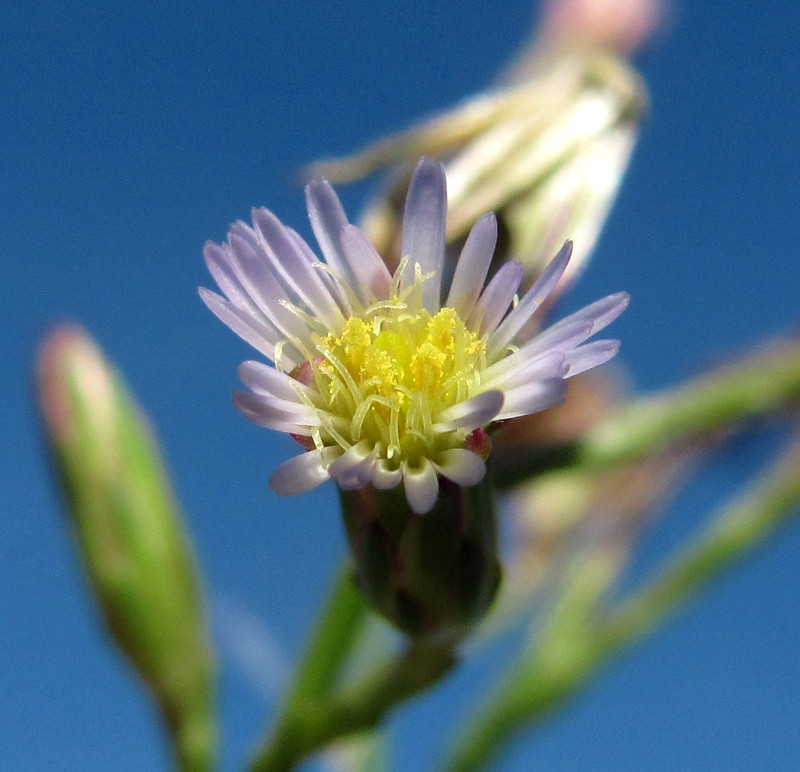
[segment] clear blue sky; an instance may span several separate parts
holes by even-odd
[[[167,768],[164,743],[143,694],[99,632],[44,459],[29,390],[33,350],[45,327],[67,317],[82,322],[120,366],[155,423],[200,555],[218,619],[230,621],[231,609],[261,621],[287,659],[296,655],[329,572],[344,550],[334,493],[329,485],[298,500],[280,500],[265,487],[269,470],[294,450],[290,441],[247,424],[230,406],[236,366],[250,350],[210,315],[196,296],[196,285],[210,283],[200,256],[205,239],[222,240],[229,222],[264,204],[308,236],[301,192],[291,181],[295,170],[310,159],[350,150],[485,86],[527,31],[532,12],[529,2],[343,3],[267,2],[116,4],[8,0],[0,29],[0,177],[0,252],[5,270],[0,377],[5,405],[0,463],[3,494],[0,641],[0,769],[157,770]],[[797,65],[800,17],[795,1],[731,3],[681,3],[669,31],[639,59],[653,95],[653,108],[619,201],[588,271],[569,302],[573,307],[620,288],[632,292],[632,307],[614,328],[639,389],[663,388],[767,336],[791,332],[798,323],[800,203],[800,69]],[[515,744],[502,759],[501,769],[665,770],[792,769],[800,766],[800,671],[797,664],[800,528],[796,523],[729,575],[662,632],[614,665],[539,734]],[[646,535],[635,565],[639,573],[696,524],[708,506],[758,467],[760,453],[739,446],[703,470],[707,480]],[[487,673],[477,666],[400,714],[391,729],[403,770],[431,765],[430,751],[406,739],[420,725],[429,739],[451,725]],[[263,726],[271,704],[222,647],[223,768],[234,770]],[[356,213],[363,187],[345,190],[344,201]]]

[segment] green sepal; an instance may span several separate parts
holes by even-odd
[[[370,606],[393,625],[411,636],[454,641],[464,637],[487,613],[500,585],[501,569],[497,554],[497,534],[495,508],[490,486],[487,480],[466,489],[441,478],[438,498],[433,510],[423,515],[415,514],[409,507],[402,485],[390,490],[378,490],[370,486],[355,491],[340,491],[344,521],[354,563],[354,580]]]

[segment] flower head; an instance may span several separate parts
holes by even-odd
[[[609,360],[619,348],[616,340],[585,341],[619,315],[629,302],[626,293],[613,294],[575,313],[529,341],[522,334],[529,320],[561,278],[572,252],[568,241],[527,293],[516,299],[524,271],[520,262],[508,261],[485,284],[498,236],[495,215],[485,214],[471,229],[448,287],[444,285],[446,190],[444,169],[438,161],[421,159],[409,184],[402,229],[402,258],[393,275],[361,230],[350,224],[335,193],[326,181],[313,182],[306,191],[310,222],[326,262],[320,261],[301,237],[265,209],[253,210],[253,226],[235,222],[224,245],[207,243],[204,254],[210,271],[225,297],[201,288],[201,298],[222,321],[274,363],[243,362],[239,374],[249,391],[234,394],[234,404],[252,422],[293,435],[307,450],[278,468],[269,479],[272,489],[286,496],[304,492],[332,477],[344,491],[370,485],[383,490],[403,483],[410,507],[419,514],[429,511],[437,499],[440,475],[464,487],[482,480],[490,443],[485,431],[491,423],[543,410],[563,400],[567,378]]]

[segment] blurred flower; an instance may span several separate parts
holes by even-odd
[[[571,564],[585,564],[591,556],[603,556],[608,571],[598,578],[595,589],[600,600],[627,564],[631,550],[643,529],[649,524],[655,513],[663,508],[698,460],[698,453],[687,447],[657,454],[638,462],[600,473],[575,470],[546,474],[514,488],[509,504],[514,533],[514,551],[508,562],[504,589],[512,596],[526,598],[537,592],[547,591],[558,594],[558,576]]]
[[[629,299],[625,293],[613,294],[573,314],[539,336],[523,341],[519,334],[562,277],[572,252],[568,241],[526,294],[515,300],[525,269],[516,261],[506,262],[484,288],[497,237],[497,222],[493,214],[483,216],[470,231],[448,288],[443,285],[447,199],[444,169],[437,161],[422,159],[409,183],[402,229],[402,257],[393,275],[362,231],[348,223],[339,200],[327,182],[314,182],[306,189],[311,224],[327,263],[319,261],[305,242],[265,209],[253,210],[253,227],[237,221],[224,245],[206,244],[205,262],[225,297],[201,288],[200,295],[221,321],[275,363],[244,362],[239,373],[249,391],[234,394],[235,406],[254,423],[294,435],[308,450],[276,469],[269,482],[274,491],[286,495],[304,492],[332,477],[344,491],[363,488],[390,489],[403,482],[408,504],[415,513],[429,512],[437,500],[441,476],[460,486],[476,485],[484,476],[489,444],[487,425],[549,408],[563,400],[567,378],[605,362],[618,351],[618,341],[583,342],[622,313]]]
[[[699,443],[688,443],[665,449],[639,461],[597,471],[570,468],[554,470],[534,476],[509,490],[508,508],[513,532],[513,549],[506,564],[503,605],[514,609],[531,600],[547,603],[567,590],[574,566],[585,567],[581,581],[590,583],[599,604],[626,565],[633,545],[658,510],[662,508],[700,457]],[[545,413],[521,418],[495,436],[497,469],[509,464],[514,457],[535,452],[542,458],[558,452],[558,448],[578,440],[626,402],[626,373],[618,366],[590,371],[575,379],[563,404]],[[600,569],[591,574],[590,565]]]
[[[39,404],[84,566],[111,635],[155,695],[172,736],[180,769],[198,770],[210,769],[214,754],[215,736],[212,701],[214,676],[213,658],[205,621],[203,601],[194,569],[190,543],[183,529],[147,420],[94,343],[78,328],[58,328],[47,337],[39,353],[37,375]]]
[[[664,0],[545,0],[538,33],[534,44],[537,50],[542,52],[558,48],[596,48],[628,55],[639,48],[662,23],[666,12]]]
[[[496,212],[500,236],[493,270],[512,257],[524,265],[523,290],[537,278],[553,254],[567,238],[575,242],[575,255],[553,295],[560,294],[577,276],[590,255],[626,169],[647,104],[646,87],[622,55],[643,42],[660,18],[660,4],[653,0],[555,0],[547,4],[539,31],[493,88],[403,132],[377,141],[350,157],[316,163],[310,173],[337,182],[353,181],[382,169],[389,171],[389,188],[370,203],[362,219],[362,228],[391,267],[401,259],[402,204],[414,162],[421,155],[435,155],[445,160],[450,194],[446,235],[451,266],[472,224],[484,211]]]

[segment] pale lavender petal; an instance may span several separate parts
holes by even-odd
[[[591,320],[593,324],[592,334],[601,330],[621,315],[628,306],[631,298],[627,292],[619,292],[607,296],[583,308],[574,315]]]
[[[330,293],[337,301],[340,309],[345,316],[351,315],[353,311],[352,305],[347,293],[342,287],[338,279],[333,276],[330,271],[319,268],[319,260],[310,247],[300,234],[289,226],[285,226],[287,232],[295,242],[297,247],[309,262],[315,265],[315,269],[320,273],[324,282]]]
[[[350,285],[355,282],[341,247],[340,236],[342,229],[348,222],[346,214],[338,197],[329,183],[325,180],[317,180],[306,186],[306,200],[309,217],[314,234],[327,263],[334,272]]]
[[[263,251],[257,234],[253,227],[241,220],[237,220],[231,227],[228,234],[228,239],[229,245],[234,238],[246,243],[249,247],[255,251]]]
[[[330,464],[329,471],[331,476],[343,490],[352,490],[361,488],[369,483],[375,463],[377,453],[376,449],[365,440],[348,449],[343,455]]]
[[[513,356],[526,358],[539,355],[547,350],[556,350],[565,351],[570,350],[588,338],[593,333],[593,326],[591,321],[579,318],[568,320],[566,319],[541,333],[519,348]]]
[[[358,490],[365,487],[369,482],[369,474],[357,469],[353,474],[345,477],[334,478],[338,486],[342,490]],[[367,459],[364,463],[366,465],[368,461],[370,466],[374,464],[374,459]]]
[[[241,406],[252,412],[262,410],[266,413],[273,412],[277,415],[290,417],[297,422],[306,425],[320,425],[322,412],[299,401],[295,398],[291,399],[282,399],[270,394],[259,394],[248,391],[237,391],[233,393],[236,398],[237,408]]]
[[[238,265],[229,245],[219,245],[212,242],[207,242],[203,250],[204,259],[207,267],[222,293],[237,307],[251,314],[260,316],[261,312],[237,276]]]
[[[287,323],[293,333],[305,334],[305,325],[298,326],[298,318],[284,320],[286,310],[276,307],[272,301],[286,296],[269,271],[263,256],[259,256],[249,242],[237,236],[232,238],[232,242],[224,245],[207,244],[203,254],[208,268],[232,306],[253,319],[276,333],[269,338],[273,344],[290,333],[276,322],[276,316]]]
[[[359,443],[352,446],[334,461],[330,465],[328,470],[332,478],[337,478],[351,474],[353,469],[374,454],[374,449],[365,439]]]
[[[571,377],[608,361],[618,353],[620,346],[620,341],[611,339],[605,339],[589,343],[574,349],[568,353],[565,360],[568,367],[567,377]]]
[[[361,299],[367,306],[375,299],[384,299],[388,298],[392,277],[386,265],[374,247],[359,228],[353,225],[345,225],[341,233],[341,242],[343,251],[348,260],[349,266],[356,279],[355,289],[362,295]],[[373,297],[365,297],[361,288],[366,288]]]
[[[439,493],[439,484],[435,469],[429,460],[422,458],[420,467],[412,468],[406,462],[403,466],[403,478],[406,496],[412,510],[417,514],[426,514],[434,505]]]
[[[570,350],[583,341],[591,334],[591,322],[576,320],[562,327],[558,325],[541,333],[512,353],[508,354],[487,368],[483,374],[486,383],[494,383],[499,377],[510,377],[528,362],[554,351],[563,353]]]
[[[284,224],[284,227],[288,235],[291,237],[294,242],[296,247],[309,263],[314,264],[321,261],[312,248],[300,234],[290,226]],[[324,272],[323,275],[329,275]]]
[[[619,292],[607,296],[584,307],[564,318],[542,333],[534,340],[558,333],[566,326],[580,323],[585,324],[590,324],[591,328],[585,337],[587,338],[601,330],[616,319],[627,308],[630,298],[627,292]]]
[[[251,422],[260,427],[299,437],[312,437],[317,428],[295,423],[288,419],[282,419],[277,416],[271,416],[264,414],[249,413],[239,405],[235,405],[242,416]]]
[[[234,255],[232,265],[242,286],[267,320],[283,333],[282,337],[308,342],[309,330],[305,322],[286,307],[286,303],[292,303],[296,300],[288,295],[286,285],[273,273],[263,249],[253,247],[243,239],[233,236],[229,242]]]
[[[531,357],[526,357],[518,352],[507,358],[516,362],[515,366],[497,374],[493,377],[482,382],[485,388],[495,388],[507,390],[528,382],[553,378],[562,378],[566,376],[568,370],[565,353],[559,351],[551,351]]]
[[[415,264],[419,264],[423,274],[434,273],[423,285],[423,296],[425,308],[433,314],[440,308],[441,278],[444,259],[446,211],[447,207],[445,171],[441,163],[433,159],[423,158],[418,163],[409,183],[404,212],[401,245],[401,257],[409,256],[409,261],[400,283],[402,289],[413,284]]]
[[[342,451],[337,447],[326,447],[322,449],[304,452],[290,459],[275,470],[269,479],[269,487],[277,494],[287,496],[297,495],[308,491],[316,487],[330,478],[327,467]]]
[[[275,215],[265,208],[252,211],[253,221],[264,241],[264,246],[273,266],[286,284],[294,289],[297,294],[310,311],[332,329],[339,327],[343,322],[339,307],[331,295],[320,273],[307,258],[303,250],[298,249],[295,241]]]
[[[496,390],[488,390],[444,410],[436,418],[436,422],[433,426],[434,431],[443,432],[461,428],[469,430],[485,426],[498,415],[504,403],[504,397],[503,392]]]
[[[556,286],[568,264],[572,251],[572,241],[567,241],[557,255],[546,267],[541,275],[512,311],[508,315],[489,339],[487,355],[490,359],[502,351],[531,317]]]
[[[279,418],[275,416],[270,417],[248,413],[243,409],[237,406],[240,413],[248,420],[260,427],[300,437],[311,437],[316,428],[296,424],[289,420]]]
[[[467,326],[481,337],[493,332],[508,311],[524,275],[524,268],[520,262],[512,260],[502,265],[482,293],[469,319]]]
[[[492,212],[480,218],[471,229],[463,247],[455,269],[449,293],[445,305],[457,309],[462,319],[468,319],[485,283],[486,278],[494,253],[498,230],[496,217]]]
[[[505,395],[505,402],[502,410],[495,420],[504,420],[524,415],[532,414],[549,408],[561,403],[564,398],[566,390],[566,382],[562,379],[551,379],[523,385],[510,390]]]
[[[378,459],[373,469],[371,481],[373,486],[377,489],[382,490],[386,490],[397,486],[401,480],[402,474],[402,470],[400,467],[394,468],[389,467],[387,460],[383,459]]]
[[[310,397],[313,393],[311,389],[285,373],[277,370],[273,367],[261,362],[251,360],[247,360],[240,365],[238,369],[239,377],[246,386],[257,393],[273,395],[281,399],[301,401],[297,395],[301,393]]]
[[[219,319],[244,340],[268,358],[274,361],[275,354],[274,349],[275,342],[283,336],[266,326],[263,321],[252,317],[234,307],[228,300],[205,288],[199,288],[199,295],[206,305]],[[304,358],[292,345],[285,345],[282,352],[285,363],[292,367],[297,365]]]
[[[271,397],[237,390],[233,395],[233,403],[236,408],[245,418],[258,425],[278,431],[301,434],[307,436],[311,434],[310,428],[319,426],[321,422],[320,414],[301,405]]]
[[[485,476],[486,468],[484,461],[477,455],[469,450],[457,448],[442,452],[434,463],[434,467],[438,473],[459,485],[467,487],[477,484]]]
[[[501,372],[516,366],[518,357],[528,357],[535,356],[550,349],[554,349],[566,352],[572,349],[609,324],[621,314],[628,305],[629,297],[627,293],[621,292],[606,297],[568,316],[521,346],[513,356],[504,358],[487,368],[486,374],[494,378]]]

